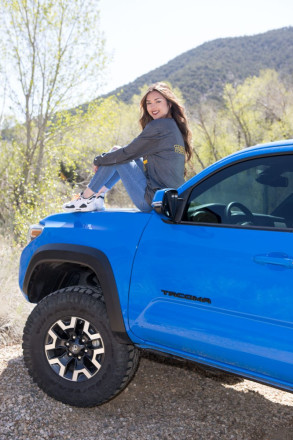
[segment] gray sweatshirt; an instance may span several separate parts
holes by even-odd
[[[174,119],[170,118],[162,118],[154,120],[147,124],[141,134],[125,147],[116,150],[112,152],[102,154],[94,159],[94,164],[98,166],[107,166],[126,163],[143,157],[144,167],[147,183],[145,195],[146,201],[151,204],[154,194],[158,189],[169,188],[177,188],[184,183],[185,150],[183,137]]]

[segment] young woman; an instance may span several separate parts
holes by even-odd
[[[170,187],[177,188],[184,183],[184,176],[185,160],[189,160],[192,154],[191,141],[191,135],[184,109],[178,102],[177,98],[168,86],[163,83],[157,83],[148,88],[140,103],[141,111],[140,124],[142,128],[142,133],[124,148],[115,147],[109,152],[94,158],[94,169],[95,173],[88,186],[76,199],[63,205],[64,211],[89,211],[104,210],[104,193],[110,189],[121,179],[130,197],[137,208],[144,212],[149,212],[154,194],[159,189]]]

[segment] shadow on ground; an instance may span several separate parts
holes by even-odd
[[[293,440],[293,395],[223,373],[208,370],[188,362],[182,362],[153,355],[146,355],[142,357],[138,371],[134,379],[122,393],[110,402],[99,407],[84,409],[67,406],[48,397],[31,381],[25,369],[19,350],[17,354],[0,373],[0,440],[40,439],[111,440],[115,439],[124,440],[173,440]]]

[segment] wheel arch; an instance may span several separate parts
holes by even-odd
[[[107,257],[102,251],[87,246],[59,243],[44,245],[37,249],[31,259],[26,271],[23,284],[23,292],[27,295],[29,302],[36,303],[46,296],[55,291],[72,284],[65,284],[63,273],[66,269],[74,268],[77,270],[90,270],[97,278],[102,290],[110,323],[111,328],[119,342],[132,343],[127,334],[122,313],[117,286],[111,265]]]

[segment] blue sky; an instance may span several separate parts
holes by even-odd
[[[162,65],[184,52],[213,39],[237,36],[252,35],[288,26],[293,26],[293,0],[287,0],[143,0],[100,0],[100,24],[106,40],[106,48],[112,59],[108,66],[107,75],[107,84],[102,91],[107,92],[130,82],[153,69]]]

